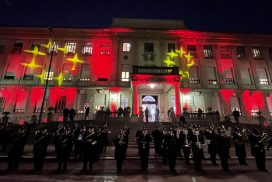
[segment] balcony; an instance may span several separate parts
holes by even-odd
[[[154,66],[150,67],[146,66],[134,66],[132,67],[133,69],[133,73],[131,74],[141,74],[158,75],[179,75],[179,68],[177,67],[158,67]]]

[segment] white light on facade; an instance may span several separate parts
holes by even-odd
[[[123,43],[123,44],[122,48],[123,52],[130,52],[131,48],[131,43]]]
[[[155,84],[149,84],[149,87],[153,89],[155,86]]]

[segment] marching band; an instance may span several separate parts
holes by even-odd
[[[261,132],[257,129],[250,130],[246,128],[236,127],[231,130],[224,127],[223,125],[216,128],[212,122],[205,130],[195,123],[188,126],[182,124],[178,125],[174,128],[167,128],[161,125],[156,125],[151,134],[145,126],[141,126],[136,133],[135,140],[138,145],[138,151],[140,158],[142,172],[147,172],[150,149],[150,144],[153,140],[155,148],[155,155],[162,158],[163,164],[168,164],[170,172],[176,174],[176,161],[179,157],[183,156],[186,165],[191,165],[190,156],[194,163],[194,168],[197,172],[202,170],[202,160],[205,159],[204,153],[204,149],[208,148],[209,159],[213,165],[217,166],[216,156],[219,155],[223,171],[229,171],[229,166],[228,161],[230,157],[230,151],[231,143],[233,143],[238,160],[240,165],[247,165],[246,158],[247,153],[246,148],[247,142],[250,142],[251,155],[255,157],[258,171],[266,171],[265,162],[266,149],[269,149],[272,145],[272,133],[268,131]],[[43,165],[47,152],[47,148],[51,140],[51,136],[53,135],[57,160],[57,172],[62,173],[67,170],[67,164],[70,158],[71,153],[74,153],[75,159],[82,160],[83,164],[82,171],[91,171],[93,167],[93,163],[100,159],[100,154],[106,151],[106,148],[109,143],[108,136],[111,132],[107,123],[98,128],[92,125],[79,127],[77,123],[71,128],[62,124],[53,132],[48,132],[46,126],[38,126],[34,133],[33,142],[33,156],[34,166],[33,171],[38,172],[43,169]],[[27,139],[30,134],[28,126],[22,126],[18,129],[14,129],[11,139],[6,147],[4,142],[0,144],[1,148],[8,153],[8,167],[7,171],[14,171],[18,169],[20,160],[22,156]],[[124,161],[126,158],[130,132],[129,128],[126,124],[114,140],[115,151],[114,156],[116,160],[116,166],[117,174],[121,172]],[[1,132],[5,130],[7,126],[1,126]]]

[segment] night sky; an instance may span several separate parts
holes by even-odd
[[[0,0],[0,26],[26,26],[47,27],[47,26],[56,27],[105,28],[110,26],[113,17],[126,18],[138,18],[161,19],[183,19],[187,28],[193,30],[219,32],[239,32],[262,33],[272,33],[272,1],[268,0],[186,0],[188,1],[180,0],[111,0]]]

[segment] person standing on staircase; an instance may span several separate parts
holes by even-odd
[[[116,165],[117,173],[120,173],[122,170],[123,162],[126,156],[126,148],[128,140],[127,142],[126,137],[126,132],[125,134],[124,130],[120,130],[120,132],[118,136],[114,141],[115,145],[115,153]]]
[[[148,162],[150,146],[151,139],[152,141],[151,137],[146,128],[145,129],[144,127],[143,132],[139,137],[137,141],[138,147],[139,145],[138,149],[139,147],[139,152],[141,163],[141,168],[143,172],[147,172],[148,166]]]
[[[148,108],[147,106],[144,112],[145,114],[146,121],[148,124],[148,120],[149,118],[150,112]]]
[[[176,164],[176,161],[178,153],[178,143],[177,138],[174,133],[172,127],[169,131],[169,136],[167,142],[167,147],[168,151],[167,151],[169,163],[167,164],[169,164],[169,168],[171,173],[176,174],[177,172],[175,168]]]

